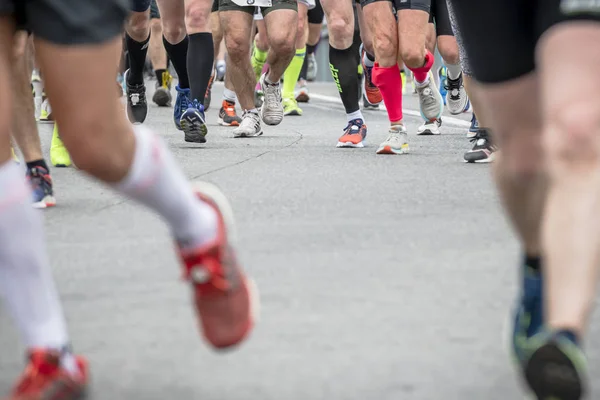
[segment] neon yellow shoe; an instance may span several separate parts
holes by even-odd
[[[50,151],[50,159],[53,166],[58,167],[67,167],[71,166],[72,162],[70,156],[59,135],[57,124],[55,124],[54,127]]]
[[[298,106],[297,101],[293,98],[285,98],[283,100],[284,112],[284,116],[300,116],[303,114],[303,110]]]

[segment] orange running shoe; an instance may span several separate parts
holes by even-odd
[[[378,88],[372,81],[372,72],[373,66],[369,67],[365,65],[364,60],[366,56],[364,48],[361,53],[361,62],[363,67],[364,75],[364,89],[363,87],[364,94],[370,105],[379,105],[383,100],[382,96]]]
[[[258,297],[253,282],[246,277],[237,260],[234,248],[235,237],[233,215],[231,208],[224,194],[216,186],[206,183],[196,183],[193,188],[199,199],[214,208],[218,215],[218,225],[217,236],[214,241],[194,250],[179,250],[184,266],[184,276],[192,285],[196,310],[200,323],[200,328],[204,338],[216,349],[223,349],[234,346],[242,342],[252,330],[258,306]]]
[[[218,119],[218,124],[225,126],[239,126],[242,120],[237,114],[235,108],[235,103],[231,102],[227,100],[223,100],[222,106],[219,112]]]
[[[361,148],[365,146],[363,142],[367,134],[367,127],[362,119],[356,119],[351,121],[350,121],[344,130],[344,134],[338,139],[337,147],[352,148]]]
[[[86,387],[88,382],[88,372],[87,361],[80,357],[76,357],[76,361],[80,372],[79,376],[74,376],[63,369],[60,365],[60,352],[36,349],[29,352],[29,363],[10,396],[7,400],[70,400],[81,399],[85,394]]]

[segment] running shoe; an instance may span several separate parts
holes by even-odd
[[[31,82],[41,82],[41,77],[38,69],[33,69],[31,77]]]
[[[209,109],[211,102],[212,96],[211,98],[212,92],[212,88],[214,80],[215,74],[213,70],[213,74],[210,77],[207,88],[205,94],[203,103],[205,112]]]
[[[254,92],[254,103],[256,108],[259,109],[261,108],[264,102],[264,94],[262,90],[261,88],[260,90],[260,83],[257,83],[257,85]]]
[[[448,107],[449,112],[454,115],[460,114],[468,110],[470,105],[468,97],[463,82],[462,72],[458,79],[454,80],[447,78],[446,81],[446,87],[447,91],[446,96],[446,103]]]
[[[364,140],[367,135],[367,127],[362,119],[356,119],[351,121],[350,121],[344,130],[344,134],[339,138],[337,145],[338,148],[360,148],[364,147]]]
[[[224,81],[226,72],[226,64],[225,60],[219,60],[216,64],[216,80],[219,81]]]
[[[52,179],[48,170],[40,166],[36,166],[27,170],[26,176],[32,190],[33,200],[33,208],[46,208],[56,206],[56,201],[53,195],[53,184]]]
[[[206,143],[207,128],[205,120],[204,106],[194,99],[188,106],[187,110],[181,116],[180,124],[185,135],[184,137],[186,142],[199,143]]]
[[[172,77],[168,71],[163,71],[161,78],[161,82],[156,81],[156,88],[152,99],[154,103],[161,107],[170,107],[172,100],[171,88],[172,82]]]
[[[136,124],[140,124],[144,122],[147,116],[148,110],[146,99],[146,89],[144,83],[138,84],[130,84],[128,81],[129,70],[126,70],[124,76],[124,80],[126,88],[127,106],[127,115],[131,123]]]
[[[439,120],[441,118],[444,106],[443,103],[443,99],[439,91],[436,86],[434,79],[429,75],[429,79],[423,83],[416,83],[417,91],[419,97],[421,116],[427,121]]]
[[[310,98],[308,88],[306,82],[302,80],[298,84],[296,92],[296,101],[301,103],[305,103],[309,102]]]
[[[218,123],[223,126],[239,126],[243,119],[239,117],[236,113],[235,107],[235,103],[225,100],[223,100],[222,106],[219,112]]]
[[[364,93],[362,94],[363,108],[365,110],[379,110],[380,108],[380,104],[374,104],[370,103],[368,99],[365,95]]]
[[[277,125],[282,122],[284,114],[284,108],[282,102],[281,89],[280,84],[270,84],[266,83],[266,71],[261,77],[259,81],[262,90],[264,94],[264,101],[260,110],[261,117],[264,123],[268,125]]]
[[[445,66],[440,66],[442,67],[439,67],[437,72],[439,81],[439,88],[440,94],[442,97],[445,106],[447,104],[446,99],[447,91],[446,84],[447,74],[447,70]]]
[[[178,84],[175,88],[177,93],[176,101],[174,108],[174,119],[175,125],[178,130],[182,130],[181,124],[180,122],[183,114],[187,109],[191,101],[191,94],[189,88],[180,88]]]
[[[8,400],[75,400],[84,397],[88,381],[88,370],[87,361],[81,357],[75,357],[76,364],[79,374],[72,374],[65,370],[60,364],[60,356],[58,352],[43,350],[32,350],[29,354],[27,367],[15,386]]]
[[[464,154],[464,161],[468,163],[488,163],[493,161],[497,148],[492,141],[488,129],[480,128],[475,136],[470,139],[473,144],[473,148]]]
[[[52,138],[51,140],[50,155],[51,164],[55,167],[63,167],[65,168],[71,166],[72,162],[69,153],[66,148],[59,135],[59,131],[56,123],[54,126]]]
[[[285,116],[300,116],[303,114],[303,110],[299,107],[297,101],[293,98],[285,98],[287,99],[283,99],[283,103],[284,113]]]
[[[377,151],[377,154],[405,154],[409,152],[408,138],[407,131],[404,125],[393,125],[389,127],[388,136],[384,142],[380,145]]]
[[[528,358],[522,365],[527,383],[538,399],[549,400],[578,400],[584,397],[587,384],[587,359],[574,334],[568,331],[554,331],[552,332],[542,332],[529,339],[528,346]]]
[[[316,78],[318,70],[318,64],[314,53],[311,53],[306,55],[307,61],[307,71],[306,76],[308,81],[314,81]]]
[[[16,162],[18,165],[20,162],[20,161],[14,150],[15,149],[11,147],[11,151],[12,157],[15,163]]]
[[[417,128],[417,135],[426,136],[435,135],[439,135],[441,134],[440,127],[442,123],[441,119],[437,120],[435,120],[427,122],[425,122]]]
[[[372,81],[372,73],[373,67],[365,64],[366,53],[364,49],[361,44],[361,63],[363,70],[363,95],[367,100],[369,104],[374,105],[378,105],[383,101],[382,96],[380,91],[376,85]]]
[[[211,206],[218,214],[218,227],[217,236],[214,241],[194,250],[179,250],[184,269],[184,277],[192,285],[195,307],[203,337],[216,349],[225,349],[241,343],[249,334],[253,328],[258,307],[258,299],[255,285],[244,273],[237,259],[235,248],[235,230],[232,210],[224,194],[216,187],[207,183],[196,183],[194,188],[199,200]]]
[[[467,133],[467,138],[472,138],[476,136],[480,128],[479,127],[479,123],[478,121],[475,113],[472,113],[471,125]]]
[[[242,117],[242,120],[239,126],[233,130],[233,134],[234,138],[252,137],[256,137],[263,134],[260,117],[257,113],[253,112],[245,111]]]
[[[48,99],[45,94],[44,92],[42,95],[42,102],[40,110],[39,122],[44,123],[49,123],[54,121],[53,119],[52,110]]]

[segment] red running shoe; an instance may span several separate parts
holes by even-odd
[[[200,321],[200,329],[205,339],[216,349],[223,349],[237,345],[245,339],[252,330],[258,306],[258,298],[253,282],[246,277],[237,260],[234,248],[235,238],[233,212],[224,194],[216,186],[206,183],[196,183],[193,188],[199,199],[214,208],[218,215],[218,227],[216,240],[194,250],[178,250],[184,265],[184,276],[192,285],[196,311]]]
[[[38,349],[36,349],[29,352],[29,362],[23,374],[16,385],[8,400],[72,400],[84,398],[86,388],[88,383],[88,372],[87,361],[79,356],[75,358],[80,373],[75,377],[60,366],[60,352]]]

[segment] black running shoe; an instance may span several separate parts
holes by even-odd
[[[127,70],[124,75],[124,80],[126,83],[127,111],[127,115],[131,123],[136,124],[140,124],[144,122],[146,118],[148,110],[146,99],[146,89],[144,84],[138,84],[130,85],[127,79],[130,70]]]
[[[479,128],[476,136],[470,139],[470,142],[474,143],[473,148],[464,154],[464,161],[468,163],[487,163],[492,162],[494,158],[494,154],[497,150],[497,148],[491,140],[489,131],[484,128]]]

